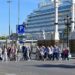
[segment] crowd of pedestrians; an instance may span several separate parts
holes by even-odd
[[[17,61],[24,60],[28,60],[32,57],[30,57],[31,51],[30,47],[27,47],[23,45],[21,48],[21,49],[16,47],[15,45],[10,46],[6,47],[5,45],[1,47],[0,48],[0,61]]]
[[[0,47],[0,60],[3,61],[14,61],[12,60],[16,61],[27,60],[31,60],[31,56],[32,52],[33,51],[31,47],[28,47],[24,45],[20,48],[22,49],[15,47],[17,46],[14,45],[10,46],[7,47],[5,46]],[[55,46],[37,46],[36,48],[35,57],[36,55],[35,59],[38,60],[60,60],[58,59],[62,58],[62,60],[67,60],[65,59],[69,60],[69,53],[70,53],[68,48],[65,48],[61,50],[57,45],[53,45]]]
[[[16,60],[17,50],[18,49],[14,46],[8,46],[7,48],[4,44],[4,46],[0,47],[0,60],[3,61],[7,61]]]
[[[68,48],[65,48],[61,50],[57,45],[53,45],[55,46],[46,46],[48,47],[43,46],[37,47],[36,58],[38,60],[60,60],[58,59],[62,58],[62,60],[67,60],[65,59],[69,60],[69,55],[70,53]]]
[[[21,51],[22,49],[22,53],[23,55],[22,60],[30,60],[31,58],[31,48],[29,47],[27,47],[23,45]]]

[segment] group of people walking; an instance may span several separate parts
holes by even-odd
[[[31,51],[32,51],[30,47],[27,47],[23,45],[21,49],[22,53],[22,60],[30,60],[31,58]]]
[[[5,45],[1,47],[0,48],[0,60],[5,61],[17,60],[16,59],[17,50],[16,46],[10,46],[6,47]]]
[[[67,48],[62,49],[62,50],[56,45],[53,46],[46,46],[48,47],[43,46],[37,47],[36,58],[40,60],[56,60],[54,59],[59,60],[61,57],[63,61],[64,60],[69,59],[68,55],[69,57],[69,49]]]
[[[22,49],[18,49],[15,45],[11,46],[5,47],[7,46],[0,47],[0,60],[3,61],[12,61],[13,60],[17,61],[20,60],[18,61],[25,60],[30,60],[31,59],[31,55],[33,52],[32,48],[31,47],[27,47],[24,45],[20,48]],[[36,56],[35,59],[38,60],[56,60],[54,59],[59,60],[61,58],[63,59],[61,60],[66,60],[67,59],[68,60],[69,59],[68,55],[69,57],[69,49],[67,48],[62,49],[62,50],[56,45],[52,46],[37,46],[35,52],[36,50],[35,55]],[[19,55],[20,53],[20,57]]]
[[[14,45],[10,46],[7,47],[5,46],[0,47],[0,60],[3,61],[15,61],[26,60],[30,59],[30,48],[23,45],[21,48],[22,49],[15,47],[17,46]]]

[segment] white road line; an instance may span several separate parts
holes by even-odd
[[[15,75],[17,74],[6,73],[8,74],[4,74],[7,75]]]

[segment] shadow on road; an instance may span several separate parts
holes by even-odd
[[[75,65],[71,65],[61,64],[45,64],[41,65],[36,65],[36,67],[45,68],[62,68],[71,69],[75,69]]]

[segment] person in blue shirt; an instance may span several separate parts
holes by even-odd
[[[44,58],[47,59],[48,57],[49,50],[48,47],[45,47],[44,50]]]
[[[56,57],[56,60],[59,60],[59,55],[60,51],[58,46],[56,45],[54,45],[53,56],[53,61]]]

